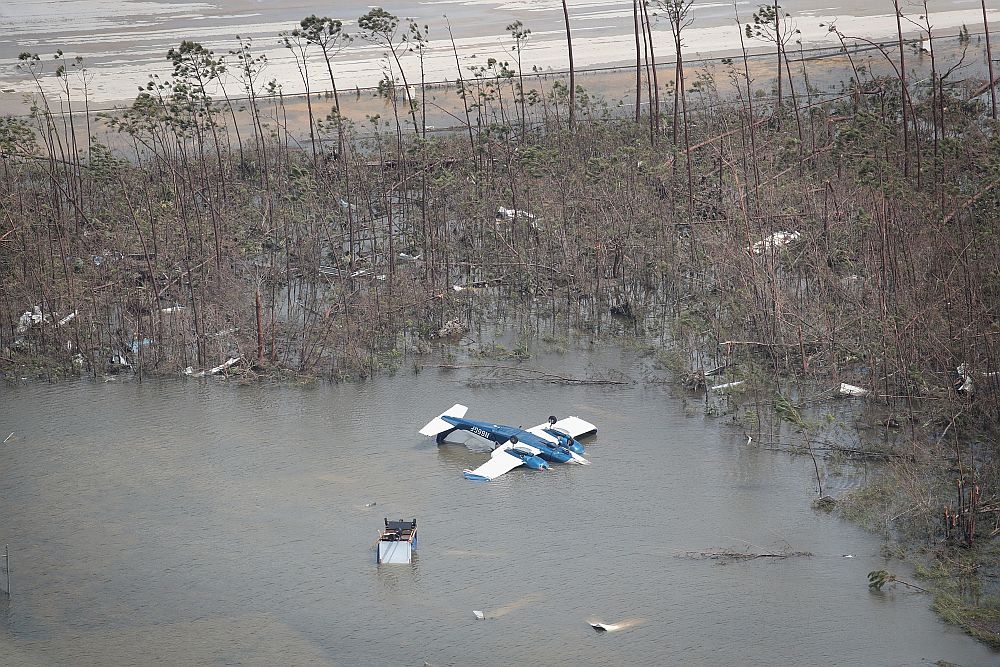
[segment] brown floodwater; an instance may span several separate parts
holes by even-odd
[[[743,432],[705,414],[700,399],[674,395],[661,383],[640,382],[624,387],[498,384],[469,387],[470,370],[425,369],[405,369],[372,381],[307,387],[239,386],[221,379],[84,380],[53,384],[26,381],[0,387],[0,431],[15,435],[0,448],[0,543],[11,547],[11,597],[0,601],[0,665],[316,664],[321,665],[846,665],[996,664],[998,656],[931,613],[929,596],[901,590],[870,594],[865,574],[888,565],[880,555],[880,539],[812,507],[813,473],[809,460],[746,447]],[[593,466],[560,466],[547,473],[518,469],[492,483],[467,482],[460,473],[486,456],[460,445],[439,447],[415,431],[456,401],[470,405],[469,417],[530,426],[552,415],[577,414],[599,425],[600,433],[586,444]],[[538,352],[528,364],[571,376],[620,369],[634,378],[653,377],[647,361],[624,349],[597,346],[586,352]],[[418,519],[419,546],[413,565],[376,566],[371,545],[385,517]],[[718,550],[809,551],[813,556],[726,564],[683,557],[686,552]],[[858,474],[827,479],[828,491],[836,496],[860,482]],[[614,632],[596,634],[587,623],[597,621],[618,625]]]

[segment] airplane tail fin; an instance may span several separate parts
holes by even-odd
[[[419,434],[426,436],[434,436],[447,430],[453,429],[455,426],[445,421],[440,417],[447,416],[460,418],[464,416],[468,408],[460,404],[455,404],[450,408],[421,428]]]

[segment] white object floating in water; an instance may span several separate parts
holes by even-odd
[[[844,558],[853,558],[855,557],[854,554],[845,554],[841,556]]]
[[[367,508],[368,508],[376,506],[377,503],[373,501],[373,502],[367,503],[363,506]]]
[[[479,610],[473,610],[474,617],[478,620],[485,620],[485,615],[483,611]]]
[[[712,386],[711,388],[713,391],[717,391],[734,388],[744,384],[744,381],[736,381],[728,383]]]
[[[841,383],[839,387],[839,392],[841,395],[858,397],[867,396],[870,392],[863,388],[845,383]]]
[[[932,44],[930,40],[926,37],[921,37],[920,50],[925,53],[932,54]]]

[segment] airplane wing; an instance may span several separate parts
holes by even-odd
[[[551,442],[556,442],[556,438],[545,432],[545,429],[551,428],[564,431],[574,438],[594,434],[598,431],[596,426],[576,416],[572,416],[561,419],[552,426],[547,422],[526,430],[531,433],[543,438]]]
[[[485,463],[474,470],[465,469],[462,474],[468,479],[479,481],[490,481],[525,463],[521,459],[508,453],[502,448],[493,451],[490,460]]]
[[[446,416],[461,418],[466,414],[468,408],[460,404],[455,404],[450,408],[420,429],[419,434],[427,436],[434,436],[443,432],[454,428],[454,426],[440,418]]]

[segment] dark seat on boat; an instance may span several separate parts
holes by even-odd
[[[414,530],[416,525],[416,520],[406,521],[402,520],[396,521],[390,521],[385,518],[385,525],[387,530],[392,530],[401,532]]]

